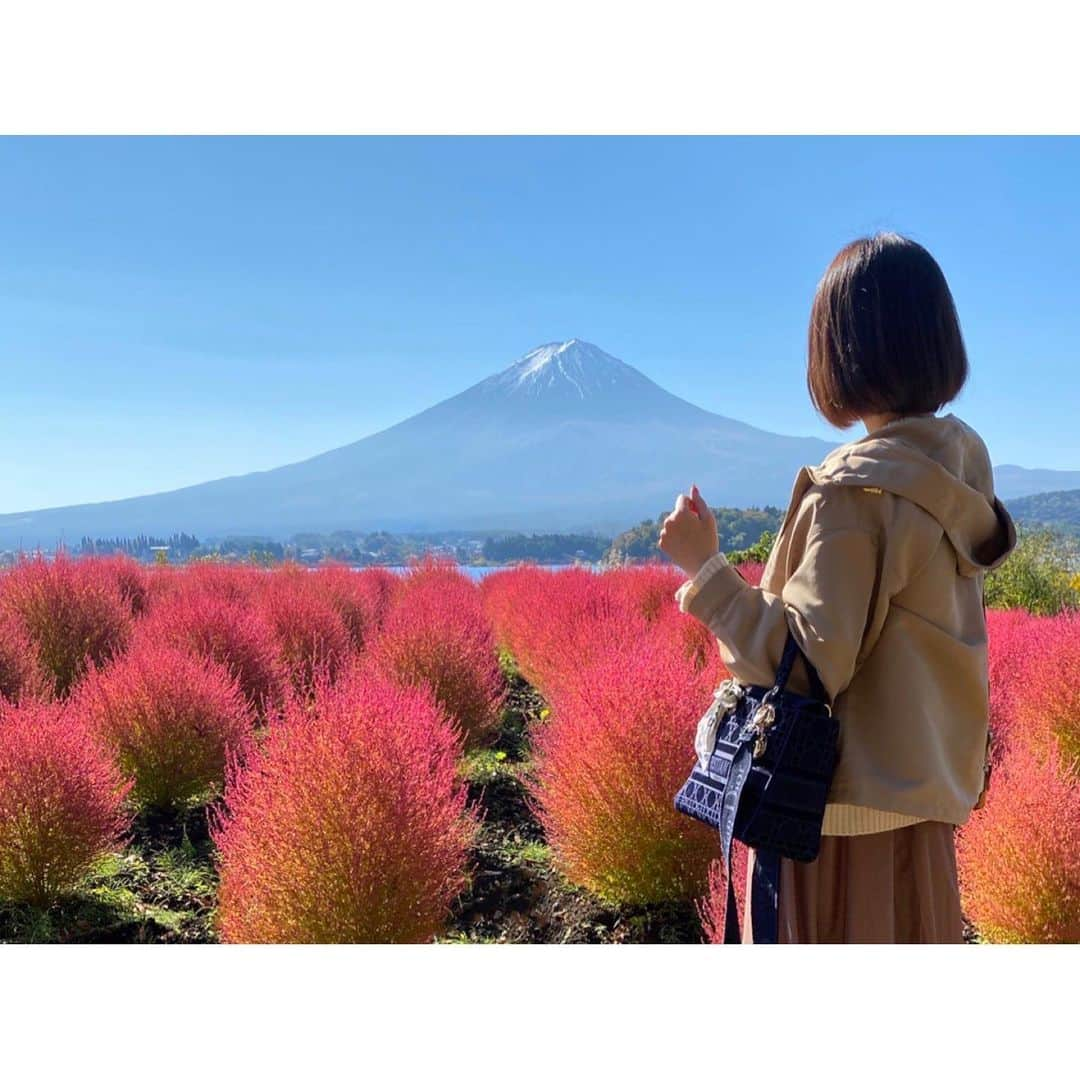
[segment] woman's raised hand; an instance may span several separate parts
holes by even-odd
[[[680,493],[676,500],[674,510],[665,520],[661,529],[658,546],[688,577],[693,577],[705,562],[719,550],[717,527],[714,516],[696,486],[692,485],[690,494]]]

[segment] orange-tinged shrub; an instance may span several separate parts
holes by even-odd
[[[695,725],[709,703],[711,686],[670,639],[657,637],[632,639],[594,657],[569,689],[554,701],[550,720],[533,732],[536,771],[529,790],[558,866],[569,880],[611,904],[640,904],[700,896],[705,887],[709,864],[717,855],[716,831],[674,810],[673,797],[693,766]]]
[[[118,847],[130,823],[123,805],[128,786],[104,751],[80,722],[58,705],[34,702],[15,706],[0,703],[0,898],[43,906],[76,888],[96,859]]]
[[[195,798],[205,798],[223,787],[227,756],[242,754],[247,746],[253,716],[235,680],[224,667],[206,658],[160,642],[145,640],[103,670],[91,672],[72,699],[72,710],[112,753],[122,772],[134,780],[133,796],[140,805],[158,808],[175,807]]]
[[[279,650],[277,635],[260,610],[207,589],[198,588],[178,591],[157,600],[151,613],[139,624],[136,634],[138,641],[151,640],[177,646],[220,663],[235,677],[249,705],[261,716],[281,709],[289,684],[289,675]]]
[[[320,686],[310,713],[294,700],[284,723],[273,723],[265,745],[246,770],[233,770],[226,794],[226,808],[215,820],[214,835],[220,854],[219,930],[224,941],[274,943],[420,942],[429,940],[445,923],[452,902],[464,886],[468,852],[476,830],[475,814],[466,808],[466,791],[454,768],[460,748],[455,732],[427,690],[404,687],[356,669],[334,687]]]
[[[1032,620],[1022,632],[1028,638],[1023,653],[1024,660],[1021,671],[1015,674],[1008,702],[1013,715],[1011,727],[1012,739],[1043,760],[1054,746],[1068,765],[1080,767],[1080,613],[1071,612]]]
[[[482,744],[498,726],[505,687],[497,656],[493,633],[475,588],[464,591],[434,576],[425,581],[412,583],[388,617],[385,626],[368,649],[373,668],[405,685],[428,687],[451,720],[460,726],[467,747]]]
[[[994,774],[986,805],[972,814],[957,836],[958,868],[964,911],[986,941],[1005,943],[1080,943],[1080,776],[1075,768],[1066,766],[1053,748],[1042,761],[1020,747],[1009,752]]]
[[[0,606],[17,615],[33,645],[43,672],[58,696],[67,696],[91,663],[98,665],[106,662],[125,648],[131,635],[133,622],[129,604],[124,598],[113,575],[92,559],[76,561],[62,555],[50,561],[38,556],[22,560],[4,575]]]

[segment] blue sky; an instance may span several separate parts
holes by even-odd
[[[847,439],[815,417],[804,392],[805,330],[814,285],[830,258],[850,237],[886,227],[924,242],[941,263],[955,295],[972,363],[971,382],[951,409],[982,432],[997,463],[1080,469],[1080,139],[751,139],[747,138],[177,139],[0,139],[0,356],[4,371],[0,512],[127,496],[287,463],[368,435],[476,382],[542,342],[577,337],[592,341],[700,406],[774,430]]]

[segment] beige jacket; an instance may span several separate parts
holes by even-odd
[[[771,684],[789,626],[828,690],[841,728],[840,758],[828,802],[885,811],[911,820],[928,819],[963,824],[982,788],[988,718],[987,649],[982,590],[984,573],[1002,562],[1017,543],[1013,521],[993,492],[993,475],[987,449],[977,433],[954,415],[925,414],[896,420],[829,453],[820,466],[801,468],[759,588],[748,586],[733,568],[716,559],[689,589],[685,609],[711,628],[729,671],[743,683]],[[810,690],[803,667],[798,661],[789,684],[796,692]]]

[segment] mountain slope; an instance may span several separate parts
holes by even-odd
[[[1032,469],[1014,465],[1003,464],[994,468],[995,484],[995,491],[1001,499],[1015,499],[1034,494],[1057,492],[1080,489],[1080,471],[1068,470]]]
[[[696,481],[713,506],[786,506],[798,466],[819,461],[835,444],[771,433],[702,409],[666,391],[635,368],[577,339],[540,346],[501,372],[383,431],[301,462],[258,473],[222,479],[170,492],[110,502],[0,516],[0,548],[77,543],[79,538],[184,531],[203,537],[258,534],[281,537],[300,531],[369,530],[421,531],[454,528],[617,532],[655,513]]]
[[[1080,536],[1080,490],[1064,490],[1030,495],[1008,500],[1006,506],[1016,521],[1034,527],[1047,527],[1069,535]]]

